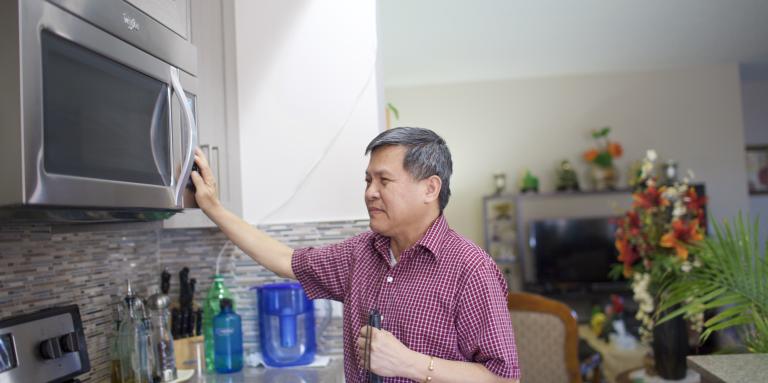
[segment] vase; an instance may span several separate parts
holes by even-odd
[[[654,326],[652,346],[656,371],[661,378],[669,380],[678,380],[683,379],[686,375],[686,357],[688,353],[688,335],[686,322],[681,315],[676,318]]]
[[[617,185],[618,177],[618,172],[614,166],[604,167],[593,165],[590,173],[593,184],[595,190],[615,190]]]

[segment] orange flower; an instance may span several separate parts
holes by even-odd
[[[679,219],[672,220],[672,227],[671,231],[663,235],[660,240],[661,247],[674,248],[678,257],[684,261],[688,258],[688,251],[687,246],[703,239],[703,235],[699,229],[699,224],[698,219],[691,220],[689,225]]]
[[[632,266],[639,257],[627,240],[618,238],[615,242],[615,246],[619,252],[618,260],[623,262],[624,267],[623,272],[624,277],[627,278],[631,277],[632,273],[633,273]]]
[[[586,151],[583,156],[586,161],[589,162],[593,162],[594,160],[598,155],[598,151],[595,149],[591,149],[587,151]]]
[[[701,217],[705,216],[704,215],[703,207],[707,204],[707,197],[703,196],[699,197],[694,187],[689,187],[689,188],[684,198],[685,203],[688,210],[695,213]]]
[[[620,157],[623,153],[623,149],[621,145],[619,143],[615,142],[609,142],[607,147],[608,151],[611,156],[611,157],[616,158]]]
[[[654,185],[650,185],[644,192],[640,192],[634,193],[632,197],[634,201],[633,206],[638,207],[645,209],[649,209],[662,206],[669,206],[669,201],[663,197],[663,193],[665,189],[663,186],[657,189]]]

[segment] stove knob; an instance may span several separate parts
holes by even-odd
[[[50,360],[60,358],[62,355],[62,351],[59,342],[57,338],[52,338],[44,341],[40,343],[39,348],[40,353],[43,359]]]
[[[74,332],[63,335],[59,339],[59,343],[63,352],[67,353],[76,352],[80,351],[79,346],[77,334]]]

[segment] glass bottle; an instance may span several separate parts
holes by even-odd
[[[128,292],[123,301],[123,310],[124,314],[118,332],[118,352],[120,356],[120,370],[122,377],[122,383],[152,383],[150,364],[149,333],[143,313],[144,308],[140,298],[133,293],[129,283]]]
[[[224,298],[219,305],[221,309],[219,314],[215,316],[213,325],[214,331],[215,355],[215,369],[217,373],[230,373],[240,371],[243,366],[243,350],[242,327],[241,317],[233,311],[232,307],[233,303],[232,299]]]
[[[111,379],[111,383],[122,383],[121,361],[119,349],[120,342],[119,331],[123,313],[123,305],[119,302],[115,307],[115,331],[112,338],[110,341],[110,349]]]
[[[207,294],[203,307],[203,330],[205,349],[205,357],[206,369],[209,373],[215,371],[215,360],[214,339],[213,322],[214,318],[220,311],[220,301],[225,298],[232,300],[232,309],[235,310],[235,306],[233,296],[224,284],[224,277],[219,274],[213,275],[213,282]]]

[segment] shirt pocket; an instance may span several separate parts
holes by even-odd
[[[446,297],[445,293],[429,289],[418,293],[406,302],[401,302],[399,309],[398,322],[406,333],[407,343],[401,339],[410,349],[433,356],[455,359],[458,354],[457,336],[454,322],[452,306]]]

